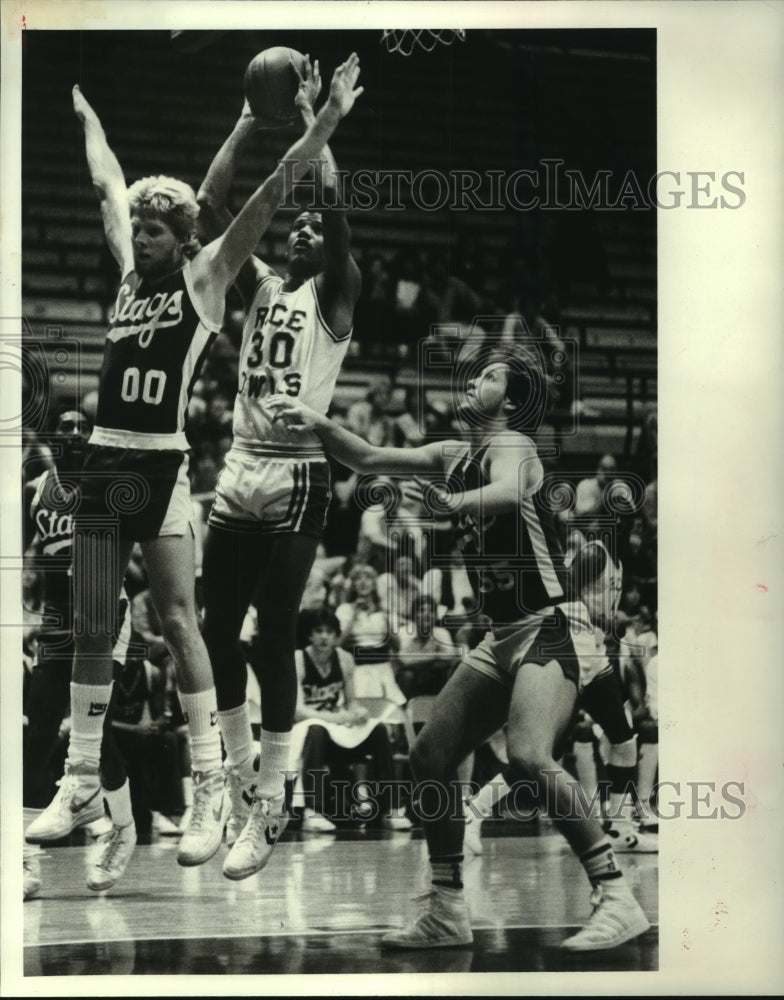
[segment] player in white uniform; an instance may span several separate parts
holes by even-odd
[[[295,659],[297,612],[323,530],[330,497],[329,469],[319,437],[290,432],[265,414],[262,404],[274,393],[301,398],[317,412],[326,413],[352,331],[353,311],[360,292],[360,272],[351,254],[349,225],[337,196],[337,167],[326,146],[314,185],[328,207],[323,211],[303,211],[295,218],[288,240],[286,273],[283,279],[256,257],[237,282],[247,305],[239,367],[239,383],[234,409],[234,440],[218,483],[204,547],[203,578],[205,608],[204,635],[213,664],[232,804],[226,839],[232,846],[222,869],[229,879],[242,879],[263,868],[285,826],[284,781],[297,697]],[[246,110],[211,166],[199,195],[204,220],[218,227],[230,217],[225,208],[237,151],[251,131]],[[247,670],[239,639],[242,623],[252,599],[258,610],[262,715],[260,766],[256,772],[246,693]],[[297,101],[305,126],[309,128],[319,87],[318,66],[307,62]]]
[[[181,702],[189,724],[194,782],[192,818],[179,844],[178,862],[194,866],[210,859],[221,843],[227,809],[215,691],[210,662],[198,628],[194,592],[194,538],[187,472],[185,416],[192,386],[210,342],[223,323],[226,293],[294,182],[303,175],[357,97],[358,58],[353,54],[334,74],[328,100],[307,131],[219,238],[200,249],[194,240],[198,204],[190,186],[167,177],[144,178],[127,190],[122,168],[110,148],[99,119],[77,86],[73,90],[74,109],[84,127],[88,165],[100,202],[108,245],[121,268],[122,284],[110,318],[100,382],[97,418],[84,468],[74,534],[74,659],[71,695],[73,724],[66,772],[56,797],[39,820],[51,832],[60,818],[77,815],[96,794],[102,726],[111,693],[113,619],[120,585],[135,542],[140,541],[165,640],[175,661]]]

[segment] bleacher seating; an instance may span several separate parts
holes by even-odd
[[[168,33],[91,33],[79,43],[89,47],[82,71],[71,42],[53,35],[29,38],[47,57],[48,74],[24,74],[22,279],[25,312],[36,336],[50,323],[81,339],[81,385],[91,388],[98,376],[105,318],[113,295],[100,217],[70,106],[70,87],[77,78],[98,110],[129,181],[145,173],[171,173],[197,185],[240,108],[240,83],[252,42],[241,33],[228,33],[194,56],[173,50]],[[403,62],[358,33],[366,93],[335,139],[336,156],[346,169],[513,170],[547,156],[578,157],[587,171],[623,161],[624,170],[655,168],[655,151],[645,130],[655,126],[655,89],[650,87],[649,57],[641,52],[596,49],[589,40],[569,46],[536,37],[504,35],[501,46],[478,30],[464,45]],[[594,212],[590,214],[606,261],[606,280],[575,275],[562,306],[561,326],[580,346],[580,383],[585,401],[596,405],[603,417],[591,427],[602,448],[625,434],[627,419],[637,420],[656,393],[656,212]],[[380,207],[350,217],[357,254],[380,253],[389,258],[403,247],[446,253],[456,232],[475,234],[490,264],[500,262],[520,239],[521,223],[530,231],[553,222],[543,210],[530,220],[510,211],[422,211],[408,202],[404,211],[392,212]],[[272,138],[265,133],[238,167],[233,198],[239,205],[273,166],[288,133]],[[336,396],[337,402],[354,399],[382,361],[361,356],[348,359]],[[281,266],[288,220],[284,214],[273,221],[265,241],[274,265]],[[326,33],[321,61],[324,75],[345,46],[338,33]],[[548,248],[535,244],[524,249],[535,262]],[[374,332],[357,330],[357,341],[364,347]],[[499,281],[491,272],[487,289],[492,295]],[[297,45],[300,36],[293,34],[282,42]],[[433,380],[431,391],[439,399],[440,386]]]

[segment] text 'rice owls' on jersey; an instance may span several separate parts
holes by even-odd
[[[291,292],[283,290],[283,279],[275,275],[267,275],[258,283],[244,326],[240,359],[238,392],[234,408],[234,447],[240,450],[269,456],[323,457],[323,447],[315,434],[290,432],[281,421],[272,423],[262,408],[263,401],[272,393],[281,393],[299,398],[313,409],[323,414],[327,412],[352,331],[340,338],[331,331],[322,314],[313,277]]]
[[[182,269],[153,283],[132,272],[123,279],[111,314],[100,378],[99,404],[91,444],[146,449],[187,449],[189,445],[185,433],[187,406],[206,355],[219,330],[198,313],[195,303],[190,264],[186,263]]]
[[[519,621],[527,615],[558,603],[566,594],[566,578],[560,534],[553,512],[543,503],[538,484],[531,492],[520,496],[516,510],[493,515],[458,513],[454,520],[458,543],[479,610],[490,618],[495,626],[508,625]],[[449,473],[447,488],[454,494],[478,490],[490,483],[486,465],[488,442],[471,455],[467,446],[463,456],[457,458]]]

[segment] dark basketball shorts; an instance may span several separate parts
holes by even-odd
[[[164,536],[181,536],[193,530],[194,513],[188,476],[188,455],[180,450],[149,450],[90,445],[81,476],[81,502],[75,517],[77,528],[86,529],[91,518],[97,518],[96,526],[108,518],[117,523],[120,539],[141,542]]]
[[[543,665],[556,660],[567,679],[573,682],[578,689],[584,687],[610,666],[603,643],[599,639],[583,605],[578,602],[569,602],[547,608],[527,616],[518,623],[488,633],[475,649],[464,659],[468,666],[508,687],[512,686],[517,672],[523,664]]]
[[[217,483],[215,499],[208,522],[211,526],[242,532],[268,534],[297,533],[316,538],[321,538],[331,497],[329,465],[325,460],[310,461],[291,459],[280,460],[230,449],[226,457],[226,463]]]

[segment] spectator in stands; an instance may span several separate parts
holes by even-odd
[[[387,614],[383,611],[377,588],[378,574],[370,565],[359,563],[353,567],[349,575],[349,588],[346,601],[337,607],[336,613],[340,626],[342,647],[354,656],[357,666],[354,676],[355,692],[358,697],[383,697],[399,705],[405,704],[406,699],[396,683],[390,660],[397,648],[396,638],[391,634]]]
[[[608,509],[605,503],[605,494],[615,481],[617,470],[617,463],[614,455],[607,453],[602,455],[598,463],[595,476],[581,480],[577,483],[575,514],[581,517],[601,516],[608,514]]]
[[[416,387],[409,385],[404,390],[403,412],[395,419],[395,431],[394,446],[399,447],[416,447],[426,442],[445,435],[445,414],[428,399],[425,393],[420,410],[419,392]]]
[[[429,254],[423,270],[421,299],[422,310],[431,323],[442,324],[456,323],[470,325],[482,311],[482,297],[462,279],[450,272],[447,257],[441,252]],[[429,330],[422,331],[422,336],[426,336]]]
[[[387,729],[383,722],[370,718],[367,710],[357,702],[354,681],[356,669],[353,657],[344,649],[339,649],[340,625],[335,615],[326,609],[308,616],[308,645],[296,653],[298,696],[292,745],[298,748],[300,738],[304,737],[302,760],[306,800],[312,800],[304,809],[302,830],[309,832],[334,832],[335,824],[327,818],[323,773],[328,765],[333,768],[372,757],[375,782],[392,782],[394,775],[392,754]],[[402,812],[398,786],[392,783],[392,797],[381,823],[387,829],[408,830],[412,825]],[[368,791],[359,796],[363,800],[374,799],[382,810],[381,796]],[[297,723],[307,724],[298,728]]]
[[[394,440],[394,421],[388,412],[392,399],[393,385],[392,380],[387,374],[375,377],[369,388],[365,399],[355,402],[349,407],[346,417],[346,424],[350,430],[370,443],[380,447],[391,445]]]
[[[394,539],[389,529],[390,524],[394,519],[394,512],[401,502],[400,494],[397,484],[389,477],[377,476],[366,492],[367,499],[379,501],[367,505],[361,514],[357,544],[357,554],[362,561],[368,563],[379,574],[385,574],[394,561]]]
[[[439,692],[460,658],[460,648],[454,644],[448,630],[437,624],[437,603],[431,596],[421,595],[413,600],[411,620],[415,631],[401,630],[400,645],[395,657],[396,678],[399,686],[408,699],[421,695],[433,695]]]
[[[154,811],[168,816],[183,813],[184,807],[178,735],[170,729],[170,719],[166,711],[166,669],[161,670],[140,657],[127,660],[120,673],[115,675],[112,703],[112,729],[114,737],[127,764],[133,814],[139,843],[151,843]]]
[[[398,555],[394,560],[392,570],[380,575],[377,584],[382,610],[386,612],[392,632],[399,635],[412,620],[414,603],[422,592],[422,583],[417,573],[414,559],[407,555]]]

